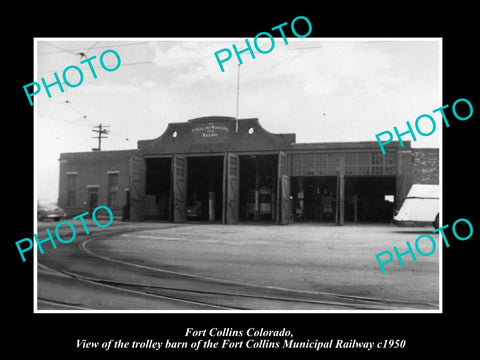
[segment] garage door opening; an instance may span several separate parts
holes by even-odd
[[[222,212],[223,190],[222,184],[223,178],[223,172],[224,156],[203,156],[201,157],[187,157],[187,185],[186,220],[222,221]]]
[[[336,216],[337,176],[310,176],[308,177],[295,177],[292,181],[292,198],[294,209],[294,216],[297,221],[334,222]]]
[[[171,210],[170,196],[171,186],[171,157],[165,157],[163,158],[149,158],[145,159],[146,165],[145,203],[145,219],[150,220],[171,220]]]
[[[240,169],[239,202],[240,202],[239,211],[239,216],[241,221],[258,221],[271,222],[276,220],[276,196],[278,172],[278,155],[243,155],[239,157],[240,159]]]
[[[345,179],[345,221],[376,222],[389,222],[392,220],[395,206],[395,176],[371,176],[367,177],[357,176],[347,176]]]

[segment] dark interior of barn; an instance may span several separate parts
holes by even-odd
[[[222,185],[223,177],[223,166],[224,160],[223,156],[197,156],[193,157],[187,157],[187,212],[186,216],[188,220],[197,220],[222,221],[222,197],[223,189]]]
[[[171,157],[162,157],[160,158],[147,158],[146,161],[145,206],[145,219],[170,220],[171,218],[171,198],[170,194],[171,186]]]
[[[242,155],[240,159],[239,212],[240,221],[271,221],[275,220],[275,211],[277,184],[277,167],[278,156],[274,155]],[[257,205],[255,208],[255,191],[257,191]]]
[[[346,222],[390,222],[393,216],[394,206],[395,176],[346,176],[344,188],[344,218]],[[309,177],[293,177],[291,182],[292,210],[295,221],[329,222],[335,222],[339,203],[339,197],[337,176],[311,176]]]

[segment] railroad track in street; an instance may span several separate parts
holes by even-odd
[[[103,233],[80,240],[78,247],[84,254],[123,269],[131,269],[137,276],[134,281],[126,281],[109,273],[109,276],[94,276],[67,269],[56,269],[51,266],[39,264],[44,270],[69,279],[128,293],[131,295],[175,302],[187,310],[195,309],[215,311],[279,311],[298,310],[302,311],[341,310],[362,310],[373,311],[396,310],[431,310],[436,309],[435,304],[429,304],[396,300],[354,296],[324,292],[304,291],[274,286],[266,286],[262,285],[179,272],[155,266],[146,265],[118,259],[96,253],[87,246],[90,242],[124,234],[126,230],[118,230]],[[160,308],[155,310],[169,310]],[[72,306],[82,307],[78,304]]]

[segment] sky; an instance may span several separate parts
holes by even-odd
[[[232,43],[240,50],[246,48],[245,38],[196,38],[174,39],[36,38],[36,82],[53,83],[55,71],[61,79],[65,68],[74,65],[82,69],[83,78],[81,82],[77,71],[70,69],[64,74],[71,84],[81,83],[75,88],[64,85],[64,93],[55,85],[50,87],[51,97],[47,96],[44,88],[33,98],[34,104],[36,142],[35,147],[37,197],[56,201],[58,196],[59,157],[61,153],[90,151],[97,146],[92,126],[109,125],[109,138],[102,140],[102,150],[136,149],[138,140],[152,139],[162,135],[168,124],[205,116],[237,116],[237,82],[239,78],[238,118],[257,118],[266,130],[275,133],[295,133],[297,143],[356,141],[376,141],[375,135],[386,130],[393,131],[393,126],[406,130],[406,120],[414,126],[416,118],[427,113],[437,120],[437,131],[428,137],[418,136],[412,147],[440,147],[442,116],[431,112],[442,106],[441,57],[441,40],[436,38],[361,38],[288,38],[288,45],[281,37],[275,39],[273,50],[266,54],[259,53],[253,46],[253,39],[249,39],[255,52],[254,60],[248,52],[241,54],[243,64],[239,67],[235,54],[224,64],[225,72],[221,71],[213,53],[227,47],[233,54]],[[107,50],[115,50],[122,61],[115,71],[105,71],[100,64],[101,55]],[[118,61],[110,51],[103,56],[105,67],[114,68]],[[260,38],[258,45],[263,51],[271,46],[269,38]],[[90,58],[96,74],[95,79],[80,52]],[[424,133],[430,129],[425,123]],[[412,140],[408,135],[403,140]]]

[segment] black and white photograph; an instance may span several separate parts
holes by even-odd
[[[441,113],[431,113],[441,102],[441,38],[366,39],[269,38],[265,35],[252,41],[236,38],[228,40],[190,39],[88,39],[37,39],[37,69],[43,88],[37,96],[37,237],[47,239],[47,228],[66,241],[76,235],[75,241],[52,248],[50,241],[42,243],[43,254],[37,251],[37,311],[101,310],[196,311],[434,311],[440,309],[441,263],[435,242],[417,238],[437,228],[440,214],[440,133],[429,118],[414,120],[428,112],[441,124]],[[395,136],[394,127],[403,133],[388,144],[388,136],[377,141],[375,135],[387,130]],[[418,129],[408,133],[407,120]],[[54,85],[53,72],[63,77]],[[96,225],[110,222],[108,229]],[[231,53],[230,61],[219,62]],[[409,254],[407,240],[414,248]]]

